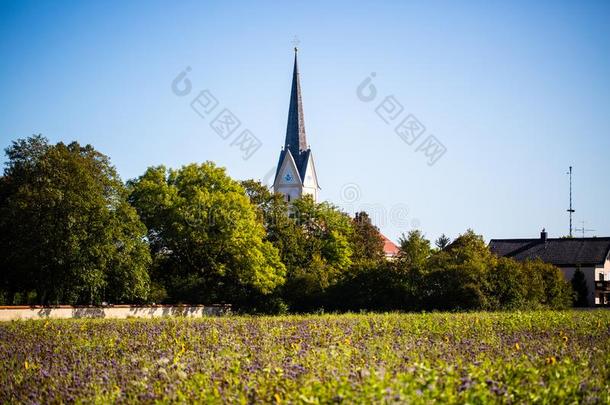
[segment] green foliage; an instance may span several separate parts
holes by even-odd
[[[412,231],[400,238],[400,255],[391,261],[384,258],[383,239],[366,212],[358,212],[353,219],[330,203],[315,203],[309,195],[289,203],[257,181],[249,180],[238,183],[211,162],[187,165],[175,171],[161,166],[149,168],[143,175],[124,186],[107,158],[88,145],[83,147],[76,143],[51,145],[41,136],[17,141],[7,149],[8,163],[0,184],[0,303],[50,303],[151,302],[232,303],[236,311],[275,313],[328,310],[493,310],[535,308],[564,308],[570,305],[575,294],[577,306],[586,304],[586,284],[582,272],[576,271],[571,290],[557,267],[538,261],[520,263],[493,255],[481,236],[469,230],[452,241],[443,234],[433,247],[420,231]]]
[[[412,296],[407,287],[411,286],[405,275],[396,271],[395,266],[386,260],[373,265],[369,262],[365,262],[352,266],[339,283],[329,289],[325,298],[325,304],[327,309],[335,311],[376,311],[409,310],[420,309],[413,302]]]
[[[550,264],[542,262],[541,260],[527,261],[524,266],[529,269],[530,274],[538,274],[542,278],[543,290],[541,303],[550,308],[554,308],[558,309],[567,308],[572,305],[572,290],[570,285],[565,279],[560,269]]]
[[[375,267],[382,263],[384,259],[384,242],[377,227],[373,225],[370,218],[367,213],[363,212],[356,212],[352,222],[352,226],[353,230],[350,243],[351,242],[353,254],[351,259],[355,266],[368,267]]]
[[[278,249],[280,258],[287,271],[285,284],[272,299],[285,304],[279,306],[281,312],[286,304],[294,311],[311,311],[333,303],[329,301],[328,290],[338,284],[345,276],[351,266],[356,240],[366,243],[364,239],[358,239],[353,228],[354,223],[347,215],[328,203],[315,203],[310,196],[305,196],[289,204],[284,201],[282,195],[271,193],[268,188],[253,180],[241,182],[252,204],[256,206],[257,217],[266,229],[266,238]],[[361,250],[365,257],[379,257],[379,252],[369,252]],[[362,224],[361,230],[365,233],[366,224]],[[258,308],[264,307],[259,304],[254,304]]]
[[[485,309],[489,307],[488,296],[485,292],[487,288],[487,274],[495,259],[489,251],[481,236],[476,234],[470,230],[461,235],[443,250],[434,253],[430,260],[429,272],[424,282],[428,291],[424,301],[426,307],[438,309]]]
[[[419,231],[412,231],[400,240],[400,253],[397,260],[386,266],[364,269],[360,268],[350,273],[351,277],[345,280],[335,298],[340,304],[336,309],[405,310],[422,310],[529,309],[538,307],[563,308],[567,307],[570,289],[558,268],[540,261],[520,263],[508,258],[496,258],[489,250],[482,237],[469,230],[443,249],[432,250],[429,243]]]
[[[2,270],[1,281],[10,303],[36,302],[41,304],[60,303],[64,304],[114,302],[135,302],[146,299],[149,289],[148,268],[150,257],[144,238],[146,231],[133,208],[128,204],[125,187],[106,156],[98,152],[90,145],[82,146],[77,143],[51,145],[41,135],[15,141],[6,151],[8,159],[6,168],[0,182],[0,266]]]
[[[515,309],[536,307],[538,303],[528,301],[528,279],[523,269],[523,265],[511,259],[505,258],[499,258],[496,264],[488,276],[490,302],[489,305],[490,309]]]
[[[164,285],[169,300],[199,303],[233,302],[241,300],[250,291],[261,294],[268,294],[284,282],[285,268],[281,261],[277,250],[266,238],[265,230],[255,208],[250,202],[243,187],[226,175],[225,170],[210,162],[187,165],[178,170],[169,170],[162,166],[149,168],[140,178],[129,182],[131,202],[148,228],[148,237],[154,262],[154,279]]]
[[[293,256],[301,258],[299,262],[292,263],[288,268],[288,279],[284,289],[284,294],[292,309],[298,311],[312,310],[323,306],[325,293],[328,288],[335,285],[341,280],[352,263],[351,259],[353,251],[350,242],[353,230],[350,218],[345,214],[332,205],[325,202],[316,204],[310,196],[305,196],[291,203],[287,213],[296,226],[299,243],[297,244],[298,252],[293,252]]]
[[[437,249],[443,250],[445,248],[451,243],[451,239],[444,234],[441,234],[441,236],[439,236],[435,242],[435,247],[436,245]]]
[[[409,271],[424,272],[426,269],[428,261],[432,252],[429,241],[425,238],[419,230],[414,230],[409,232],[407,236],[404,235],[400,238],[399,243],[400,252],[398,258],[400,266],[409,269]]]

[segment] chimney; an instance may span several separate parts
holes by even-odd
[[[546,242],[548,234],[547,233],[545,229],[546,228],[543,228],[540,235],[540,238],[542,242]]]

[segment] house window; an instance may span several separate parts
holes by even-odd
[[[599,273],[599,281],[604,281],[604,273]]]
[[[289,202],[290,202],[291,198],[289,194],[286,194],[286,201]]]

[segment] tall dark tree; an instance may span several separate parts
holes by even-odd
[[[588,306],[588,289],[586,281],[585,276],[579,265],[575,271],[571,280],[571,283],[574,294],[574,298],[573,302],[574,306],[579,307],[584,307]]]
[[[451,241],[451,239],[444,234],[443,234],[436,239],[435,244],[436,247],[441,250],[445,249],[450,243]]]
[[[352,262],[356,265],[370,266],[374,266],[380,263],[384,258],[384,249],[383,251],[384,242],[377,227],[373,225],[368,214],[364,212],[357,212],[352,220],[352,225],[353,231],[351,241],[353,248]]]
[[[132,207],[128,204],[126,189],[106,156],[98,152],[90,145],[82,146],[77,143],[51,145],[44,137],[36,136],[16,141],[6,151],[8,159],[0,184],[0,260],[2,285],[7,292],[9,302],[15,303],[19,296],[29,295],[35,302],[43,304],[54,303],[70,304],[81,303],[98,303],[104,300],[115,302],[130,302],[146,299],[149,288],[148,268],[150,257],[145,240],[146,230]]]
[[[403,300],[402,283],[390,262],[385,259],[383,247],[384,242],[378,228],[373,225],[370,218],[366,212],[357,212],[351,222],[353,231],[350,239],[353,251],[351,267],[336,284],[327,292],[326,305],[330,310],[391,310],[399,308]]]

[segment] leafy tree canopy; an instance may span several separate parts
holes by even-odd
[[[351,240],[353,251],[352,260],[355,266],[363,267],[379,265],[384,259],[384,249],[383,251],[384,242],[377,227],[373,225],[370,218],[365,211],[356,213],[352,221],[352,226],[353,230]]]
[[[281,263],[278,251],[266,238],[265,230],[255,208],[250,202],[242,185],[228,176],[223,168],[219,168],[210,162],[201,164],[191,164],[176,170],[168,170],[163,166],[151,167],[139,178],[128,183],[131,191],[130,200],[149,229],[148,234],[155,263],[155,277],[163,280],[171,299],[195,302],[208,302],[231,301],[249,289],[266,295],[284,282],[285,266]]]
[[[8,159],[0,184],[0,261],[2,268],[2,281],[12,303],[16,303],[18,296],[30,296],[37,303],[99,303],[103,300],[114,302],[132,302],[146,299],[149,288],[148,268],[150,256],[144,239],[146,232],[135,211],[128,203],[126,190],[108,158],[89,145],[82,146],[77,143],[51,145],[42,135],[16,141],[6,151]]]

